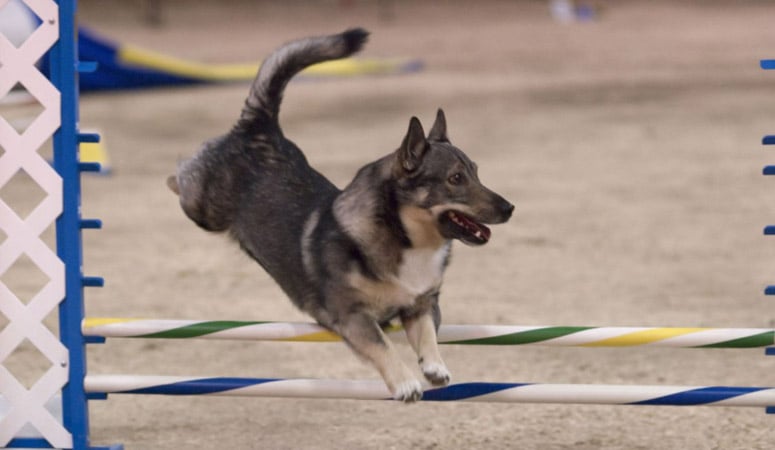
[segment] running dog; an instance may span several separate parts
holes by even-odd
[[[322,326],[340,335],[355,353],[376,367],[395,399],[412,402],[422,398],[422,385],[400,358],[381,328],[394,319],[400,320],[426,379],[433,385],[447,385],[451,377],[438,351],[436,335],[441,319],[439,293],[443,274],[449,260],[452,239],[471,245],[484,245],[492,234],[486,224],[506,223],[515,207],[478,180],[477,165],[449,140],[444,112],[440,109],[427,137],[419,120],[412,116],[407,132],[397,150],[361,168],[350,184],[341,191],[309,164],[300,149],[285,137],[277,120],[283,92],[290,79],[308,65],[349,56],[361,49],[369,34],[364,29],[351,29],[339,34],[298,40],[280,47],[263,62],[238,120],[230,132],[205,143],[193,158],[180,162],[176,174],[168,179],[168,187],[177,194],[184,213],[201,228],[214,232],[226,232],[271,275],[297,307],[312,316]]]

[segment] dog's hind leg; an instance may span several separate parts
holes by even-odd
[[[401,360],[397,351],[376,322],[366,314],[356,312],[348,315],[345,319],[340,321],[335,331],[338,332],[355,353],[372,364],[379,372],[395,399],[407,402],[413,402],[419,400],[422,396],[422,385],[414,376],[411,371]]]
[[[418,356],[418,362],[425,378],[435,386],[447,385],[450,381],[450,374],[440,355],[437,342],[438,314],[438,305],[436,302],[435,308],[418,314],[400,316],[410,344]]]
[[[167,178],[166,183],[169,189],[178,196],[180,205],[187,216],[201,227],[209,231],[225,231],[231,225],[236,202],[233,185],[234,176],[229,167],[224,164],[218,164],[216,151],[208,152],[203,151],[193,158],[181,161],[178,165],[177,173]]]
[[[180,195],[180,190],[177,181],[177,177],[174,175],[172,175],[167,178],[166,183],[168,187],[171,191],[177,195]]]

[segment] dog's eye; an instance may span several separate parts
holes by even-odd
[[[448,178],[448,182],[453,185],[459,185],[463,183],[465,179],[463,174],[461,173],[455,173]]]

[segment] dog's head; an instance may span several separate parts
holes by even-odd
[[[482,245],[488,242],[492,232],[485,224],[505,223],[511,216],[514,206],[502,197],[484,186],[478,178],[477,165],[469,159],[463,151],[451,144],[448,135],[444,112],[439,108],[434,124],[426,138],[420,121],[412,116],[407,133],[400,147],[395,153],[393,175],[403,193],[402,204],[418,208],[430,214],[441,236],[447,239],[457,239],[469,245]]]

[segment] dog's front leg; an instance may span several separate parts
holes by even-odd
[[[426,379],[434,385],[438,386],[448,384],[451,376],[438,350],[437,337],[437,330],[440,317],[437,297],[431,308],[416,314],[402,314],[401,319],[409,342],[418,356],[418,362]]]
[[[413,375],[411,371],[401,360],[396,350],[374,319],[364,313],[351,313],[340,323],[336,330],[350,347],[360,356],[368,361],[378,370],[395,399],[407,402],[413,402],[419,400],[422,396],[422,385]]]

